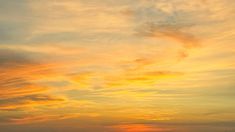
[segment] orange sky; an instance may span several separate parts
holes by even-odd
[[[83,132],[209,132],[235,131],[235,88],[235,4],[234,0],[113,0],[24,0],[20,1],[14,0],[0,0],[0,131],[9,132],[25,132],[29,131],[40,132],[60,131]]]

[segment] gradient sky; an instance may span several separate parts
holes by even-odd
[[[235,0],[229,0],[0,0],[0,131],[5,132],[118,132],[235,132],[235,126]]]

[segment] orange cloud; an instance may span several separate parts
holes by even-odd
[[[38,106],[44,106],[56,104],[65,100],[60,97],[55,96],[50,93],[51,87],[44,85],[39,81],[50,78],[58,75],[53,69],[55,65],[35,61],[23,54],[25,52],[21,52],[14,50],[4,50],[0,54],[1,55],[0,62],[0,90],[0,100],[1,102],[0,107],[0,111],[11,111],[16,110],[25,111],[29,111],[33,109],[37,109]]]
[[[157,71],[145,72],[137,70],[133,70],[135,71],[130,71],[125,73],[121,75],[118,75],[106,78],[107,85],[110,87],[122,86],[135,85],[142,86],[142,85],[146,86],[150,86],[160,80],[163,79],[178,77],[183,75],[184,74],[180,72],[162,71]]]
[[[33,123],[44,122],[58,120],[62,120],[72,118],[78,117],[81,115],[77,114],[65,114],[61,115],[57,114],[59,115],[53,114],[49,114],[47,115],[43,114],[41,115],[35,115],[27,116],[19,118],[12,118],[8,121],[10,121],[10,123],[15,124],[29,124]]]
[[[6,87],[4,87],[1,89],[0,98],[1,99],[3,99],[12,98],[25,96],[38,94],[46,92],[48,89],[45,87],[40,86],[33,84],[27,84],[23,86],[8,87],[10,86]]]
[[[26,111],[30,111],[39,107],[46,106],[50,106],[55,105],[60,103],[60,104],[65,101],[65,99],[61,97],[56,97],[48,95],[42,94],[44,95],[34,95],[26,96],[26,95],[16,98],[11,99],[7,99],[3,100],[5,103],[0,104],[0,111],[10,111],[17,110]]]
[[[7,67],[1,70],[0,76],[1,78],[0,83],[1,91],[0,95],[0,99],[9,98],[13,98],[23,96],[38,94],[46,92],[49,88],[39,83],[37,83],[37,81],[48,78],[51,76],[54,76],[54,74],[47,65],[45,68],[45,66],[38,64],[24,64],[23,66],[19,66]]]

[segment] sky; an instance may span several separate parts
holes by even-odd
[[[7,132],[62,132],[66,131],[71,132],[226,132],[235,132],[235,18],[235,0],[229,0],[0,0],[0,131]]]

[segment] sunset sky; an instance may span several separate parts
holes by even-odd
[[[6,132],[235,132],[235,0],[0,0],[0,132]]]

